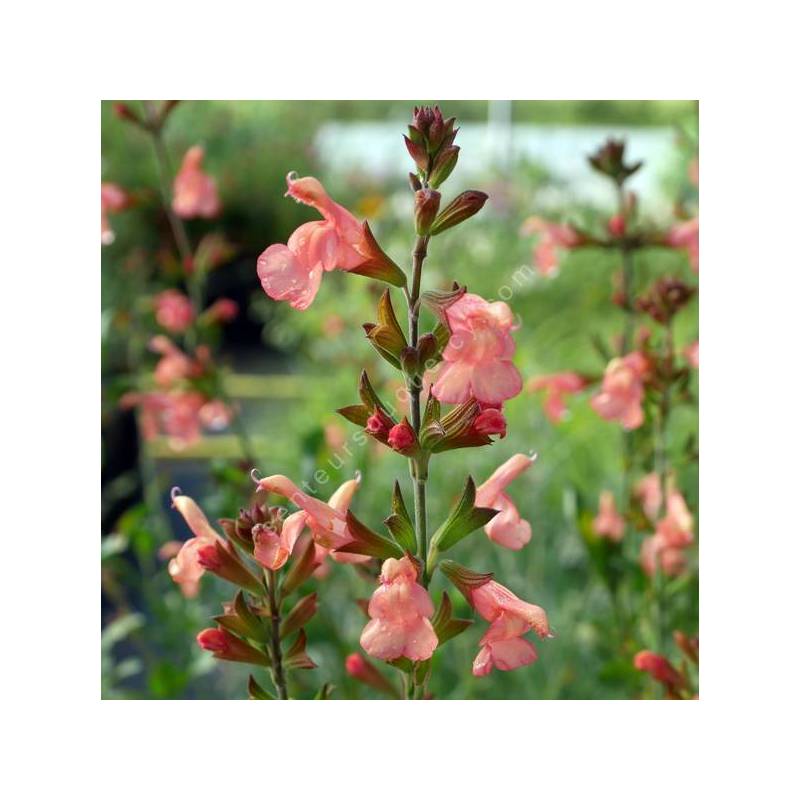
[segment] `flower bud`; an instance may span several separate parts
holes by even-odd
[[[424,145],[415,143],[410,139],[408,137],[404,136],[405,143],[409,154],[412,158],[421,172],[427,173],[429,166],[429,157]]]
[[[430,230],[431,235],[436,235],[447,229],[459,224],[477,213],[484,206],[489,196],[481,191],[471,190],[461,193],[439,214]]]
[[[405,418],[402,422],[391,428],[388,435],[387,442],[392,449],[403,454],[409,454],[416,446],[416,436],[414,430]]]
[[[198,548],[197,555],[198,563],[204,569],[256,595],[264,595],[264,589],[260,582],[242,562],[231,545],[216,541],[215,542]]]
[[[415,217],[416,233],[419,235],[428,235],[431,226],[435,219],[439,209],[441,197],[440,193],[431,189],[421,189],[415,193]]]
[[[621,215],[613,215],[608,221],[607,226],[608,230],[612,237],[617,238],[621,238],[625,235],[626,229],[626,223],[625,218]]]
[[[431,333],[427,333],[419,338],[417,350],[419,363],[420,367],[423,372],[435,366],[439,346],[436,337]]]
[[[392,422],[380,408],[376,408],[374,412],[368,417],[365,427],[366,431],[375,437],[381,439],[387,436],[392,426]]]
[[[625,141],[609,138],[605,144],[589,157],[589,163],[594,169],[612,179],[620,186],[643,165],[641,161],[630,164],[626,164],[624,160]]]
[[[422,189],[422,184],[418,177],[415,173],[409,172],[409,184],[412,191],[416,192]]]
[[[683,676],[678,673],[666,657],[653,652],[644,650],[636,654],[633,663],[637,670],[649,672],[653,679],[663,684],[670,690],[683,688],[685,682]]]
[[[371,662],[358,653],[353,653],[348,655],[345,661],[345,667],[348,674],[353,678],[377,690],[390,696],[398,698],[401,696],[397,688],[383,675],[377,669]]]
[[[449,176],[455,167],[457,162],[460,149],[458,146],[449,146],[444,148],[437,154],[430,172],[429,179],[430,185],[434,188],[438,188]]]
[[[196,640],[200,647],[213,653],[215,658],[232,661],[255,664],[268,667],[271,663],[266,655],[227,631],[217,628],[210,628],[202,631],[197,635]]]

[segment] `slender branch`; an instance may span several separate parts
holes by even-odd
[[[417,557],[422,561],[422,584],[426,585],[428,580],[426,563],[427,553],[426,483],[427,477],[427,462],[417,458],[411,464],[411,471],[414,482],[414,497],[415,525],[417,540]],[[417,236],[412,256],[412,264],[413,272],[411,293],[407,297],[409,308],[409,335],[411,347],[417,347],[419,336],[419,303],[423,262],[427,254],[428,236]],[[408,381],[411,400],[411,409],[412,425],[416,434],[420,433],[421,419],[420,397],[422,386],[422,376],[416,375]]]
[[[281,618],[280,613],[280,605],[277,601],[275,573],[271,570],[265,570],[266,575],[271,624],[271,636],[269,647],[272,664],[271,671],[272,679],[279,699],[284,700],[288,699],[288,694],[282,658],[280,631]]]

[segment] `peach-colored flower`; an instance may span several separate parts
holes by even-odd
[[[101,185],[101,243],[105,245],[113,243],[115,235],[110,223],[108,215],[122,211],[128,204],[129,198],[128,194],[119,185],[109,182],[103,182]]]
[[[185,597],[194,597],[198,594],[200,577],[206,572],[199,562],[198,553],[203,547],[223,541],[209,523],[204,513],[193,499],[187,496],[178,494],[178,489],[172,489],[172,505],[182,516],[192,532],[193,537],[184,543],[175,557],[169,562],[168,569],[169,574],[178,585]]]
[[[262,566],[273,571],[281,568],[289,558],[299,537],[306,525],[306,514],[302,510],[289,515],[282,523],[280,533],[263,524],[256,524],[252,529],[252,534],[254,545],[254,557]]]
[[[391,661],[404,656],[412,661],[423,661],[430,658],[439,642],[430,620],[435,610],[429,594],[417,581],[417,568],[407,555],[400,559],[388,558],[383,564],[380,577],[380,585],[373,594],[367,610],[371,619],[365,627],[360,638],[361,645],[369,655],[382,660]]]
[[[685,550],[693,542],[693,518],[680,492],[671,487],[667,495],[667,507],[665,516],[657,523],[655,533],[643,540],[640,556],[642,568],[648,575],[653,576],[659,570],[669,576],[675,576],[684,571],[686,564]]]
[[[536,234],[539,238],[533,252],[535,266],[544,277],[552,275],[557,271],[561,251],[573,249],[582,243],[582,237],[570,225],[553,223],[538,217],[531,217],[523,222],[520,232],[524,235]]]
[[[532,629],[540,638],[550,637],[551,633],[545,611],[540,607],[523,601],[499,583],[492,580],[469,592],[469,600],[477,612],[491,624],[479,643],[481,648],[473,664],[473,674],[479,677],[488,675],[495,667],[502,671],[511,670],[532,663],[538,657],[534,646],[521,637]]]
[[[230,405],[219,399],[215,399],[205,402],[198,412],[198,418],[203,429],[210,431],[220,431],[225,429],[229,426],[234,415],[234,412]]]
[[[591,399],[590,403],[593,409],[604,419],[620,422],[625,430],[632,430],[641,426],[644,421],[642,402],[644,398],[644,390],[643,379],[648,369],[647,359],[640,352],[633,352],[621,358],[615,358],[610,361],[605,371],[601,391]]]
[[[297,178],[295,173],[288,173],[287,180],[288,190],[286,194],[299,202],[312,206],[323,216],[323,220],[303,224],[291,235],[286,245],[272,244],[258,257],[257,271],[264,291],[275,300],[289,302],[292,308],[303,311],[310,306],[319,288],[323,272],[335,269],[350,270],[362,265],[367,259],[364,249],[362,226],[351,213],[331,199],[320,182],[314,177]]]
[[[220,213],[221,207],[215,180],[203,171],[202,165],[204,149],[196,144],[186,152],[179,170],[174,180],[172,208],[177,215],[187,219],[196,217],[211,218],[215,217]]]
[[[486,481],[477,488],[475,504],[480,507],[496,509],[500,511],[483,529],[490,540],[504,547],[514,550],[519,550],[531,540],[531,525],[521,518],[514,503],[505,491],[509,484],[532,465],[536,458],[521,454],[516,454],[499,467]]]
[[[202,372],[201,364],[189,356],[179,348],[167,337],[159,334],[151,339],[149,345],[150,349],[162,356],[154,369],[154,378],[157,385],[164,388],[169,388],[181,382],[197,376]]]
[[[158,294],[153,298],[156,320],[159,325],[173,333],[180,333],[186,330],[192,323],[194,319],[194,310],[190,299],[183,293],[175,289],[168,289]]]
[[[623,538],[625,529],[625,519],[617,510],[614,496],[612,492],[606,490],[600,493],[599,510],[597,515],[593,521],[593,527],[596,534],[601,537],[605,537],[613,541],[618,542]]]
[[[682,249],[686,251],[691,266],[694,272],[698,272],[699,266],[699,220],[696,218],[675,224],[667,233],[665,237],[665,244],[670,247],[677,249]]]
[[[507,421],[501,409],[491,407],[482,409],[472,423],[472,430],[481,435],[490,436],[496,435],[501,438],[505,438],[507,431]]]
[[[685,347],[683,352],[690,366],[695,369],[699,369],[699,341],[697,340]]]
[[[451,333],[449,341],[442,355],[444,361],[430,390],[439,401],[450,403],[462,403],[473,397],[481,403],[499,404],[517,395],[522,390],[522,378],[511,360],[516,348],[510,332],[514,329],[514,320],[510,307],[502,301],[490,303],[477,295],[467,293],[446,309],[445,313]]]
[[[566,405],[564,400],[565,396],[577,393],[586,386],[586,380],[579,374],[567,371],[548,375],[533,377],[527,385],[531,392],[541,391],[545,393],[543,407],[546,415],[554,424],[563,421],[567,413]]]
[[[370,557],[358,554],[330,552],[351,542],[353,538],[348,529],[346,515],[353,496],[360,485],[361,477],[358,473],[355,478],[344,482],[326,503],[303,492],[288,477],[281,475],[274,475],[258,480],[259,489],[273,492],[287,498],[304,513],[303,521],[310,529],[316,545],[316,559],[321,565],[325,555],[330,554],[334,560],[344,563],[359,563],[368,561]]]
[[[657,473],[652,472],[642,478],[636,485],[634,489],[634,495],[639,502],[645,514],[651,521],[655,520],[661,508],[662,499],[661,482]]]

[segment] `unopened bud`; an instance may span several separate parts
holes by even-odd
[[[473,430],[478,433],[487,436],[497,435],[501,438],[505,437],[507,430],[506,420],[503,414],[499,409],[487,408],[479,413],[473,423]]]
[[[429,166],[429,157],[426,149],[424,145],[415,143],[408,137],[404,136],[404,140],[408,151],[420,171],[427,173]]]
[[[409,176],[409,184],[412,191],[416,192],[422,189],[422,184],[418,177],[415,173],[410,172],[408,178]]]
[[[416,442],[416,436],[413,429],[405,418],[402,422],[391,428],[388,435],[387,442],[392,449],[403,454],[407,454],[415,448]]]
[[[437,217],[430,230],[431,235],[436,235],[447,229],[459,224],[479,212],[488,199],[488,194],[475,190],[468,190],[458,195]]]
[[[270,661],[266,655],[232,634],[222,629],[209,628],[202,631],[197,635],[196,640],[200,647],[213,653],[215,657],[220,659],[255,664],[263,666],[270,666]]]
[[[437,188],[449,177],[456,165],[460,149],[458,146],[450,146],[442,149],[437,155],[430,172],[429,179],[429,183],[433,188]]]
[[[438,343],[436,337],[431,333],[427,333],[419,338],[417,350],[418,352],[419,363],[423,371],[432,368],[436,364],[428,362],[434,362],[438,351]]]
[[[374,665],[359,653],[353,653],[348,655],[345,661],[345,667],[348,674],[353,678],[381,692],[393,697],[400,697],[399,691],[385,676],[380,673]]]
[[[427,235],[434,221],[439,210],[441,196],[439,192],[431,189],[421,189],[415,193],[415,217],[416,233],[422,236]]]
[[[625,235],[626,229],[626,219],[621,215],[613,215],[608,221],[607,226],[608,230],[612,237],[617,238],[621,238]]]

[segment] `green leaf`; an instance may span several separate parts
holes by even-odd
[[[284,638],[303,627],[315,615],[317,608],[317,593],[312,593],[300,599],[286,616],[283,621],[280,628],[280,637]]]
[[[476,490],[472,476],[468,476],[463,492],[458,502],[448,517],[432,538],[432,546],[440,552],[444,552],[456,544],[473,531],[487,524],[499,511],[495,509],[478,507],[474,506]]]
[[[370,409],[363,405],[352,405],[337,409],[336,413],[338,413],[346,419],[362,428],[366,426],[367,420],[370,415]]]
[[[316,700],[329,700],[335,688],[335,687],[332,683],[326,682],[320,688],[315,695],[313,699]]]
[[[382,560],[390,557],[399,558],[403,557],[403,551],[393,541],[374,532],[358,520],[352,513],[347,511],[347,527],[354,541],[342,547],[336,549],[336,552],[361,554],[377,558]]]
[[[305,631],[301,628],[297,638],[285,654],[283,658],[283,664],[286,669],[312,669],[317,666],[306,653],[305,649],[307,641]]]
[[[443,591],[442,600],[440,605],[431,621],[437,636],[440,645],[460,634],[473,624],[473,620],[454,618],[452,616],[452,603],[446,591]]]
[[[404,502],[399,483],[395,481],[392,498],[392,514],[383,521],[390,531],[394,539],[403,550],[414,551],[416,547],[416,540],[415,529]]]
[[[275,700],[274,696],[264,689],[259,684],[251,674],[248,681],[248,695],[250,700]]]

